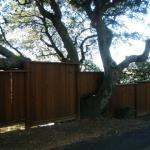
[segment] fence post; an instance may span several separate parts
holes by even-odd
[[[137,118],[138,114],[137,110],[138,112],[137,104],[138,106],[137,99],[137,83],[135,83],[134,86],[134,96],[135,94],[134,99],[134,103],[135,107],[134,105],[135,109],[135,118]]]
[[[25,96],[26,94],[25,99],[25,129],[29,129],[31,126],[29,112],[30,114],[30,103],[29,105],[30,97],[30,84],[29,86],[30,80],[30,62],[26,62],[24,65],[24,69],[26,70],[25,79]]]
[[[80,89],[79,91],[80,85],[79,83],[80,79],[79,69],[80,71],[79,66],[79,64],[78,64],[76,65],[75,66],[75,78],[76,82],[75,80],[76,86],[76,109],[77,119],[80,119]]]

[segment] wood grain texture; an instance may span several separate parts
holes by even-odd
[[[79,118],[80,112],[80,103],[79,99],[82,97],[95,94],[103,79],[103,73],[99,72],[94,73],[88,72],[80,72],[77,64],[48,63],[30,62],[25,64],[25,70],[20,70],[0,71],[0,125],[3,124],[15,122],[16,123],[23,121],[29,127],[33,125],[47,123],[47,122],[67,120]],[[122,85],[117,85],[113,92],[110,102],[109,108],[112,112],[116,108],[128,106],[136,110],[138,116],[150,114],[150,82],[141,82],[136,84]]]
[[[27,87],[28,87],[27,106],[28,106],[27,111],[27,119],[29,124],[30,122],[30,125],[40,122],[41,123],[46,121],[47,119],[47,122],[51,120],[56,120],[68,117],[77,116],[77,111],[76,111],[78,106],[76,104],[78,103],[77,94],[76,84],[77,80],[75,75],[76,73],[76,69],[77,65],[61,64],[34,63],[34,62],[29,64],[27,70],[29,71]]]
[[[24,120],[25,116],[25,107],[24,103],[25,99],[25,89],[24,87],[25,83],[24,76],[24,72],[18,71],[19,72],[15,71],[7,71],[5,72],[0,72],[0,124],[9,123],[7,122],[12,122],[16,123],[21,121]]]
[[[103,79],[103,73],[101,72],[80,72],[79,75],[80,79],[79,80],[80,84],[79,82],[79,92],[81,97],[84,97],[89,95],[96,94],[96,92],[101,83]]]

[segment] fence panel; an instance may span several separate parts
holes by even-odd
[[[25,95],[25,91],[24,84],[25,86],[24,77],[24,72],[20,71],[1,71],[0,74],[0,122],[1,126],[2,124],[19,122],[23,120],[24,120],[25,116],[24,115],[24,110],[25,106],[24,105]]]
[[[32,62],[25,64],[27,72],[23,71],[1,71],[0,74],[0,125],[7,123],[14,122],[18,123],[18,122],[26,120],[26,125],[30,126],[36,124],[41,124],[45,122],[53,121],[57,121],[67,119],[75,119],[79,114],[79,97],[81,97],[96,93],[97,87],[101,84],[103,77],[103,73],[78,72],[78,65],[69,64],[51,63],[42,63]],[[136,110],[138,116],[150,114],[150,82],[145,82],[141,83],[126,85],[122,85],[118,86],[114,89],[113,94],[111,98],[110,109],[112,111],[117,108],[128,106]]]
[[[56,64],[44,63],[38,63],[33,62],[27,64],[26,67],[29,71],[27,79],[28,81],[27,85],[28,89],[27,93],[27,106],[26,104],[27,112],[27,120],[26,124],[29,126],[35,124],[43,123],[46,122],[56,120],[75,118],[77,115],[77,107],[78,103],[77,94],[77,89],[76,85],[77,81],[76,76],[78,65],[68,64],[62,64],[54,63]]]
[[[135,109],[136,109],[135,100],[136,100],[135,97],[136,99],[135,90],[135,86],[134,84],[130,84],[128,85],[119,85],[114,88],[111,99],[110,100],[110,104],[109,108],[111,112],[115,110],[116,109],[125,107],[129,107]]]
[[[103,79],[103,73],[101,72],[80,72],[79,75],[80,76],[79,83],[80,87],[79,88],[79,95],[82,97],[87,96],[91,94],[95,94],[97,90],[98,86],[100,86],[101,83]]]
[[[142,83],[138,83],[136,86],[136,98],[137,100],[136,99],[137,107],[137,115],[139,116],[146,115],[150,114],[150,82],[140,82]]]
[[[12,120],[16,122],[24,121],[25,119],[25,106],[26,92],[25,77],[26,72],[20,71],[16,71],[18,72],[12,72]]]
[[[11,96],[11,86],[10,73],[8,72],[0,72],[0,124],[4,123],[5,122],[10,122],[12,119],[12,112],[11,114],[12,110],[11,103],[12,103]]]

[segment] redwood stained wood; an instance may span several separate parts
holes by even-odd
[[[95,94],[98,87],[101,83],[103,78],[103,73],[93,73],[85,72],[79,73],[78,65],[74,64],[48,63],[40,63],[32,62],[25,65],[25,70],[20,70],[0,71],[0,125],[11,122],[16,122],[25,121],[26,125],[30,127],[35,124],[42,124],[48,122],[64,120],[74,119],[78,117],[80,108],[79,107],[79,97],[82,97]],[[137,116],[150,114],[150,82],[144,82],[140,83],[127,85],[119,85],[114,89],[113,94],[111,99],[110,108],[112,111],[117,108],[122,107],[128,106],[136,110]]]
[[[150,82],[140,82],[142,83],[138,83],[136,88],[137,92],[136,91],[137,95],[137,115],[141,116],[142,115],[146,115],[150,114]]]
[[[80,87],[79,88],[80,96],[82,97],[90,95],[95,94],[103,79],[103,73],[101,72],[80,72],[79,74],[80,78],[79,80],[80,84],[79,82]]]
[[[24,90],[25,92],[24,83],[25,85],[24,78],[24,72],[21,72],[20,69],[17,73],[17,71],[12,71],[0,72],[0,124],[2,124],[12,122],[17,123],[23,120],[24,120],[25,116],[25,106],[24,102],[25,98],[24,99],[25,95]]]
[[[29,79],[27,87],[29,87],[28,92],[27,107],[27,118],[29,126],[33,124],[51,121],[52,120],[58,120],[62,118],[66,118],[72,116],[76,116],[77,105],[75,105],[77,100],[76,97],[76,82],[77,82],[75,78],[76,70],[77,65],[61,64],[54,64],[34,63],[34,62],[29,64],[27,68],[29,72]]]
[[[135,97],[136,99],[135,90],[135,86],[134,84],[130,84],[128,85],[120,85],[116,86],[114,90],[113,89],[113,93],[110,102],[111,100],[110,107],[111,111],[114,111],[116,109],[126,107],[132,107],[130,108],[135,109]]]
[[[11,103],[11,86],[10,77],[10,73],[0,73],[0,123],[7,122],[11,121],[12,116],[11,115],[12,110]]]
[[[24,120],[25,120],[25,76],[24,72],[13,72],[12,75],[12,90],[13,88],[12,95],[12,118],[13,120],[18,122]]]

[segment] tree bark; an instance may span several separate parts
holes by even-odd
[[[113,37],[112,31],[107,27],[102,19],[103,18],[99,18],[99,21],[97,22],[96,29],[98,37],[99,50],[101,55],[104,69],[104,77],[103,82],[99,89],[97,94],[96,97],[97,104],[94,106],[96,106],[95,110],[97,115],[99,116],[105,109],[108,103],[112,93],[112,90],[115,84],[115,82],[117,79],[118,73],[116,67],[117,69],[117,66],[115,62],[113,60],[110,53],[110,48]]]
[[[69,34],[66,28],[62,22],[56,18],[54,18],[51,20],[53,23],[53,24],[61,38],[64,44],[64,46],[68,53],[68,58],[70,58],[70,62],[77,63],[79,63],[79,60],[77,50],[73,43],[73,42],[70,36],[69,35]]]
[[[22,69],[23,67],[24,62],[31,61],[29,58],[22,56],[18,56],[16,55],[12,52],[4,47],[0,45],[0,56],[1,54],[2,58],[0,58],[0,70],[3,70],[17,68]]]

